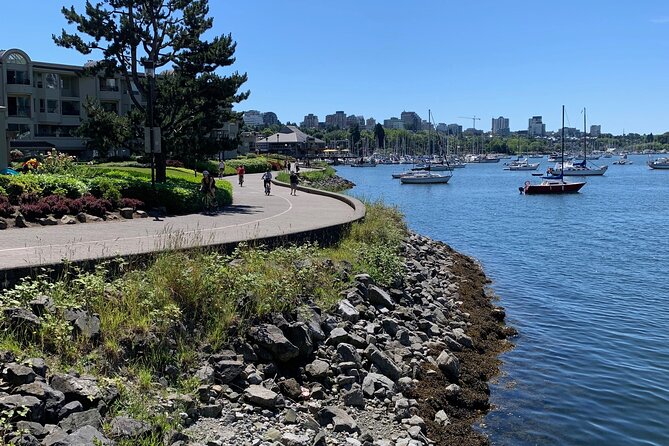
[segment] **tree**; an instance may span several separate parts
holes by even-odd
[[[127,144],[132,135],[130,119],[119,116],[117,113],[104,110],[98,101],[93,99],[88,98],[83,104],[87,117],[75,132],[78,137],[86,138],[86,148],[93,150],[97,150],[102,157],[107,157],[110,151],[123,147]]]
[[[101,50],[103,59],[90,69],[108,74],[119,73],[123,78],[126,91],[139,111],[146,112],[145,104],[132,91],[133,83],[144,97],[148,97],[149,87],[140,65],[149,61],[155,62],[156,69],[169,67],[174,71],[169,75],[160,76],[157,89],[155,122],[161,127],[165,151],[172,152],[187,146],[195,152],[206,153],[211,149],[207,135],[228,118],[233,117],[232,104],[246,99],[250,92],[238,93],[239,88],[247,79],[246,74],[233,73],[229,76],[219,76],[214,71],[233,64],[236,45],[229,34],[216,37],[209,42],[201,36],[213,26],[213,19],[209,17],[208,0],[101,0],[93,5],[87,1],[84,14],[77,13],[74,8],[63,8],[62,12],[70,25],[76,25],[78,34],[70,34],[63,29],[60,36],[52,36],[58,46],[75,49],[83,54]],[[165,153],[156,156],[157,165],[156,176],[158,181],[165,181]],[[87,42],[80,35],[90,36]]]
[[[385,146],[385,132],[383,127],[381,123],[377,123],[374,128],[374,136],[377,143],[377,147],[380,148],[384,148]]]
[[[357,147],[357,145],[361,138],[361,135],[359,125],[356,123],[352,129],[351,132],[352,147]]]

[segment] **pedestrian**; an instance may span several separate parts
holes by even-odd
[[[242,165],[239,165],[236,170],[238,175],[238,178],[240,187],[243,186],[245,171],[245,167],[242,163]]]
[[[298,174],[297,172],[293,171],[292,171],[290,175],[290,183],[291,193],[290,195],[296,196],[297,186],[299,181]]]

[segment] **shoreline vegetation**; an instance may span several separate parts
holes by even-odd
[[[492,305],[485,275],[475,262],[445,245],[408,232],[401,215],[395,210],[374,202],[363,221],[352,224],[348,233],[336,246],[323,248],[308,243],[269,250],[242,244],[230,256],[211,251],[161,253],[145,264],[133,265],[119,260],[87,272],[71,269],[55,282],[45,276],[29,277],[0,295],[1,321],[0,347],[3,382],[0,395],[0,433],[6,443],[49,444],[56,439],[70,445],[87,438],[124,445],[193,444],[259,445],[286,444],[350,444],[392,446],[434,444],[487,444],[487,438],[473,431],[472,424],[489,409],[487,381],[497,373],[498,354],[509,347],[514,330],[504,325],[504,311]]]

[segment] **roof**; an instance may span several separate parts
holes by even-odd
[[[56,147],[55,144],[51,143],[47,141],[41,141],[19,140],[10,140],[9,143],[10,149],[31,148],[39,148],[39,149],[43,148],[52,149]]]

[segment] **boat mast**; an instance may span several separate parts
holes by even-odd
[[[565,145],[564,134],[564,117],[565,107],[563,104],[562,109],[562,121],[561,142],[561,176],[563,180],[564,162],[564,149]]]
[[[584,134],[583,139],[584,149],[584,167],[587,162],[587,149],[586,130],[586,109],[585,106],[583,111],[584,119],[584,128],[583,132]]]

